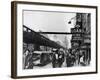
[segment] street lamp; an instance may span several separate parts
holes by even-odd
[[[76,20],[76,16],[74,17],[73,17],[69,20],[68,24],[72,24],[71,23],[72,20]]]

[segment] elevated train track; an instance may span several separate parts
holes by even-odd
[[[39,32],[34,32],[36,31],[32,30],[24,25],[23,24],[23,28],[27,29],[24,31],[23,29],[23,42],[27,43],[27,44],[31,43],[32,44],[36,44],[44,46],[46,46],[54,48],[63,48],[63,49],[65,48],[54,41],[51,40],[47,38],[42,35],[41,36]]]

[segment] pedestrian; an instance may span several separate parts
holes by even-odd
[[[74,61],[72,54],[72,49],[69,49],[66,57],[66,61],[67,67],[71,67],[73,64],[73,59]]]
[[[25,59],[25,68],[28,69],[33,69],[33,64],[34,66],[33,61],[33,56],[32,51],[31,53],[28,49],[27,52],[28,53]]]
[[[62,65],[65,59],[64,56],[65,58],[64,53],[64,52],[59,50],[58,55],[58,61],[59,67],[62,67]]]
[[[58,67],[58,63],[59,65],[58,60],[58,50],[53,50],[52,63],[53,68],[54,68]]]
[[[25,70],[27,67],[27,56],[29,52],[29,51],[30,50],[26,49],[22,52],[24,53],[23,56],[23,64]]]
[[[33,61],[34,61],[33,58],[34,48],[33,48],[30,46],[29,45],[26,51],[27,54],[25,60],[25,69],[33,69],[34,64]]]
[[[70,67],[71,65],[72,60],[71,59],[71,54],[69,52],[66,57],[66,61],[67,67]]]

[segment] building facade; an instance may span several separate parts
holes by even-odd
[[[90,48],[91,44],[91,14],[87,13],[77,13],[76,16],[76,24],[74,28],[71,28],[72,37],[71,41],[71,45],[72,49],[74,49],[79,50],[80,54],[84,55],[84,60],[85,64],[90,64],[91,56],[91,46]]]

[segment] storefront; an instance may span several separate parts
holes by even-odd
[[[83,60],[86,65],[89,65],[91,60],[91,51],[90,44],[86,44],[86,42],[82,47],[81,45],[80,51],[80,55],[81,53],[84,57]]]

